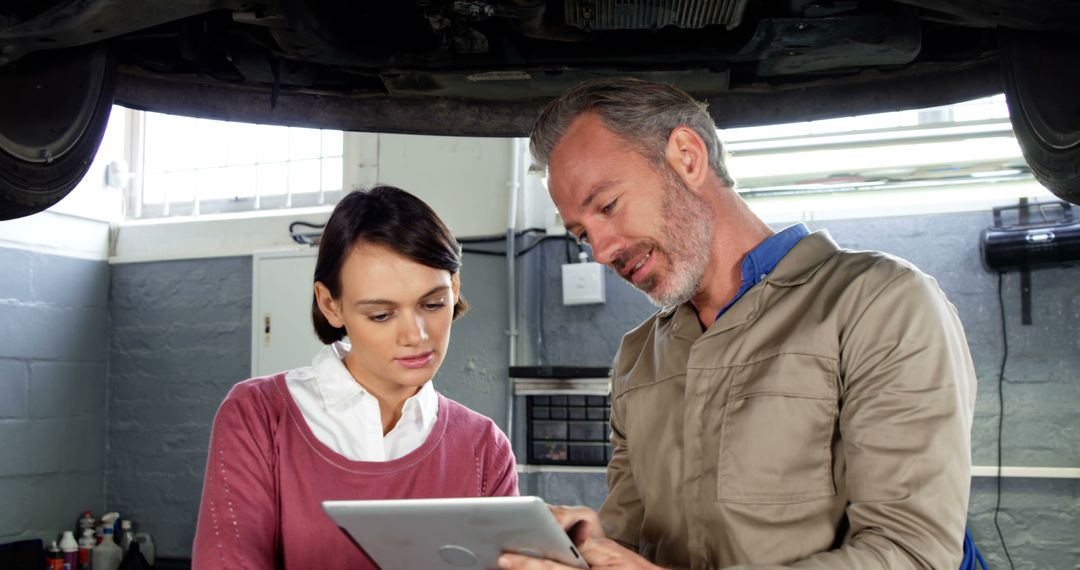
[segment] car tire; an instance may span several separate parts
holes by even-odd
[[[32,53],[0,69],[0,133],[0,220],[22,217],[44,210],[66,196],[83,178],[95,157],[109,119],[116,83],[116,62],[107,46],[87,47]]]
[[[999,39],[1005,92],[1013,129],[1022,151],[1037,180],[1059,197],[1074,204],[1080,204],[1080,99],[1076,99],[1080,91],[1080,47],[1079,37],[1059,34],[1001,29]]]

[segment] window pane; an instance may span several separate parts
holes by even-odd
[[[310,192],[317,192],[320,187],[320,159],[291,162],[289,165],[289,191],[294,194]]]
[[[197,147],[196,128],[196,122],[184,117],[168,116],[166,123],[162,159],[163,171],[176,171],[194,168],[196,160],[195,152]]]
[[[182,171],[163,175],[166,182],[166,197],[168,202],[193,202],[195,194],[195,180],[194,171]]]
[[[198,140],[197,144],[198,168],[210,168],[224,166],[228,157],[229,129],[229,124],[222,121],[199,119],[197,125],[197,132]]]
[[[249,198],[254,196],[255,186],[255,174],[253,166],[242,166],[199,170],[197,176],[200,200],[211,200],[243,198]]]
[[[343,132],[334,130],[321,130],[322,140],[322,156],[341,156],[343,153]]]
[[[148,173],[143,176],[142,185],[142,204],[159,204],[163,203],[165,196],[167,180],[166,175],[158,173]]]
[[[256,125],[244,123],[230,123],[227,165],[247,165],[254,164],[257,159],[257,145],[258,135]]]
[[[223,169],[214,168],[216,169],[205,169],[196,171],[196,183],[199,197],[201,201],[221,199],[230,197],[227,185],[223,175]]]
[[[262,125],[257,125],[257,144],[258,150],[257,154],[258,162],[262,163],[284,161],[288,159],[289,154],[289,136],[287,127],[283,127]]]
[[[284,195],[287,191],[288,179],[288,168],[287,163],[274,163],[270,164],[261,164],[257,166],[257,183],[260,196]]]
[[[326,191],[341,190],[343,182],[343,160],[339,157],[337,158],[326,158],[322,160],[322,175],[321,190]]]
[[[321,155],[321,132],[316,129],[298,128],[294,127],[289,129],[290,144],[289,147],[289,160],[295,160],[317,158]]]

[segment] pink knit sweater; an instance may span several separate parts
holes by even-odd
[[[193,568],[197,570],[220,569],[286,569],[377,568],[368,557],[321,510],[320,501],[332,499],[381,499],[518,495],[518,481],[509,441],[491,420],[439,395],[438,419],[428,439],[417,449],[403,457],[388,462],[363,462],[346,459],[316,439],[289,393],[283,374],[247,380],[233,387],[218,410],[213,427],[198,523],[193,548]]]

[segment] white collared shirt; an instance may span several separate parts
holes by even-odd
[[[400,419],[391,431],[384,436],[379,401],[356,381],[342,362],[349,350],[349,345],[337,342],[321,349],[313,359],[312,366],[289,371],[285,378],[289,391],[315,436],[324,444],[350,460],[361,461],[390,461],[406,455],[419,447],[427,438],[434,426],[438,411],[438,399],[431,381],[425,383],[417,393],[405,401]]]

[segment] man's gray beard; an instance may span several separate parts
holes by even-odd
[[[663,290],[657,290],[656,277],[651,277],[641,284],[640,288],[654,305],[663,307],[681,304],[689,300],[700,290],[706,269],[712,244],[712,219],[708,212],[707,205],[692,192],[675,173],[668,169],[665,176],[666,189],[662,204],[664,223],[661,233],[662,243],[658,244],[667,257],[670,271],[664,283],[659,284]]]

